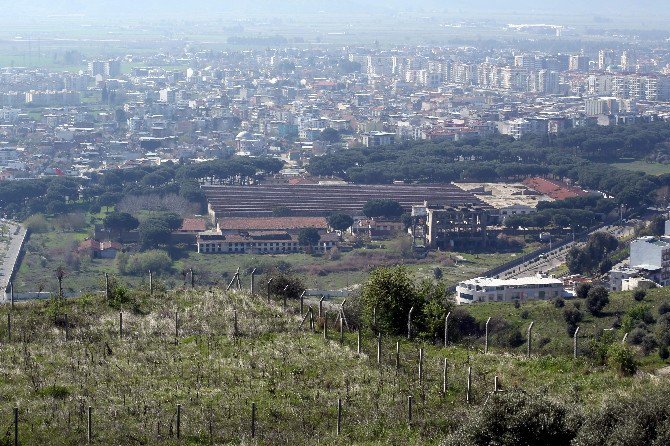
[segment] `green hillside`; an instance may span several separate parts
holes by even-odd
[[[561,310],[548,302],[527,303],[519,308],[506,304],[472,306],[469,310],[480,322],[489,316],[505,319],[524,334],[527,324],[534,319],[532,358],[526,359],[526,344],[504,349],[498,337],[492,333],[490,354],[483,354],[483,338],[467,338],[445,349],[440,345],[400,339],[400,368],[396,369],[395,343],[398,339],[382,336],[382,365],[377,364],[375,335],[362,331],[362,354],[357,354],[357,333],[353,330],[345,330],[343,345],[333,316],[329,318],[328,340],[324,340],[320,319],[313,334],[307,321],[301,328],[298,302],[290,300],[287,311],[278,303],[268,304],[263,297],[207,289],[149,293],[114,288],[111,302],[94,295],[64,302],[57,300],[17,304],[12,311],[7,304],[0,311],[0,320],[6,321],[11,310],[11,341],[5,325],[0,331],[0,436],[0,444],[13,444],[13,407],[18,407],[20,444],[86,444],[88,406],[92,407],[93,444],[440,444],[461,425],[489,405],[496,375],[505,396],[534,394],[590,412],[614,395],[633,395],[643,391],[660,392],[665,380],[653,374],[663,363],[655,352],[644,359],[638,351],[642,367],[635,376],[624,376],[599,361],[590,338],[616,320],[615,312],[625,313],[640,305],[648,305],[653,313],[670,295],[666,290],[654,290],[639,304],[627,293],[614,295],[602,318],[587,317],[581,324],[583,355],[574,361]],[[467,367],[472,367],[471,405],[465,404]],[[341,435],[336,435],[338,397],[342,402]],[[256,407],[256,437],[251,439],[252,402]],[[424,348],[423,377],[419,383],[419,348]],[[444,358],[447,362],[447,394],[442,394]],[[413,401],[412,422],[408,424],[408,396]],[[123,311],[123,334],[119,336],[119,311]],[[180,439],[177,438],[177,409],[180,404]]]

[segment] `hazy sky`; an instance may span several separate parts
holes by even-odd
[[[263,13],[297,14],[319,12],[358,13],[391,12],[400,11],[451,12],[463,14],[473,14],[477,12],[485,12],[489,13],[497,11],[508,13],[515,10],[525,13],[536,13],[545,12],[555,14],[587,13],[606,16],[610,15],[645,14],[666,16],[670,15],[670,0],[664,0],[354,0],[171,0],[28,0],[26,1],[4,1],[2,8],[4,18],[11,16],[18,20],[35,18],[41,15],[80,14],[97,17],[142,14],[148,19],[157,18],[178,14],[183,17],[185,13],[191,13],[198,16],[221,12],[240,14],[247,12],[256,14]]]

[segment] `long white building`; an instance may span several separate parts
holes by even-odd
[[[458,304],[470,304],[478,302],[506,302],[516,300],[534,300],[551,299],[564,296],[565,290],[562,281],[556,278],[541,276],[535,276],[511,279],[477,278],[460,282],[456,288],[457,295],[456,300]]]

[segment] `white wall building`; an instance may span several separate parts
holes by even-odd
[[[630,243],[630,267],[634,267],[643,268],[649,270],[661,270],[660,279],[660,285],[665,286],[670,284],[670,237],[666,236],[659,237],[647,236],[636,239]]]
[[[555,278],[539,276],[511,279],[479,278],[467,280],[458,284],[456,288],[457,295],[456,300],[457,304],[470,304],[478,302],[506,302],[516,300],[522,300],[549,299],[561,297],[566,293],[562,281]]]

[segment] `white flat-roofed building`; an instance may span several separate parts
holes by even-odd
[[[555,277],[536,276],[510,279],[476,278],[460,282],[456,288],[456,300],[458,304],[470,304],[478,302],[507,302],[515,300],[540,300],[561,297],[565,294],[563,282]]]

